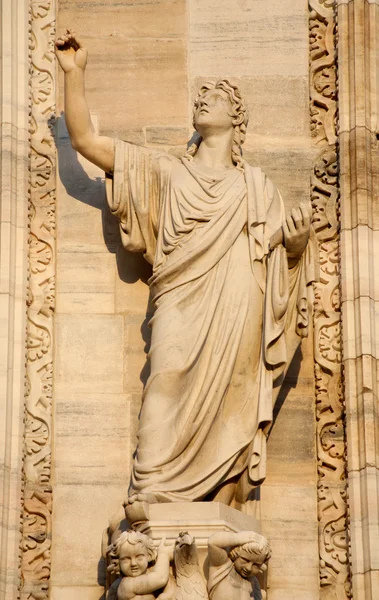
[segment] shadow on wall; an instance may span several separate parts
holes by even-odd
[[[102,219],[103,239],[110,253],[115,254],[118,273],[119,278],[124,282],[130,284],[139,280],[143,281],[146,285],[151,274],[151,266],[146,262],[141,254],[128,252],[122,246],[118,222],[109,210],[106,199],[104,177],[90,177],[78,160],[78,153],[72,148],[63,111],[59,116],[51,120],[49,124],[55,140],[58,158],[59,177],[68,195],[85,204],[101,211]],[[150,331],[148,323],[152,315],[152,308],[149,302],[146,308],[146,315],[141,327],[141,334],[145,344],[144,350],[147,354],[150,344]],[[141,381],[145,384],[149,374],[149,367],[147,362],[140,374]]]

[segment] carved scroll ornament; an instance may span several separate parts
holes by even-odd
[[[348,549],[348,519],[344,409],[342,390],[341,341],[341,306],[339,282],[339,231],[338,227],[339,207],[338,155],[337,134],[337,92],[336,33],[337,27],[334,0],[310,0],[310,77],[311,133],[320,151],[314,165],[311,186],[311,200],[313,211],[313,225],[319,242],[320,280],[315,287],[314,333],[316,391],[318,480],[318,507],[321,598],[344,600],[351,597],[350,591]]]
[[[44,600],[48,598],[50,567],[52,493],[50,480],[51,458],[51,434],[53,355],[53,318],[55,298],[55,146],[50,129],[50,121],[55,111],[55,59],[54,54],[55,20],[55,0],[30,0],[30,55],[31,60],[30,81],[31,101],[30,134],[29,259],[29,278],[27,324],[27,367],[24,450],[24,498],[22,532],[22,576],[21,599]]]

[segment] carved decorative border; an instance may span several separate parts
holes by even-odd
[[[336,58],[337,28],[335,0],[309,0],[310,62],[310,97],[311,133],[320,152],[315,162],[311,182],[311,200],[313,211],[313,225],[319,242],[320,280],[315,287],[314,328],[317,434],[318,482],[318,507],[321,599],[344,600],[351,597],[348,552],[348,515],[346,461],[345,417],[342,382],[341,317],[339,245],[339,177],[337,123],[338,116],[337,99],[337,67]]]
[[[26,396],[24,444],[24,500],[22,524],[21,600],[47,600],[51,565],[50,557],[51,539],[52,492],[50,481],[52,430],[53,319],[55,300],[55,211],[56,189],[56,160],[55,145],[50,128],[55,112],[55,59],[54,50],[55,28],[55,0],[30,0],[30,75],[31,97],[30,132],[29,258],[29,275],[27,319]]]

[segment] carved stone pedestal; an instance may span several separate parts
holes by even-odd
[[[175,542],[180,532],[186,531],[195,539],[198,552],[200,566],[203,568],[207,553],[208,539],[215,533],[221,531],[235,532],[244,531],[250,531],[261,532],[260,522],[256,519],[237,510],[218,502],[196,502],[192,503],[160,503],[148,505],[148,521],[133,525],[135,529],[157,541],[165,537],[168,542]]]
[[[212,535],[219,533],[234,534],[250,532],[260,534],[261,530],[260,522],[255,518],[223,504],[216,502],[166,503],[148,504],[144,502],[135,502],[125,506],[126,519],[120,519],[120,514],[114,516],[104,540],[103,553],[108,565],[107,599],[114,599],[121,579],[116,579],[117,575],[121,575],[119,563],[120,550],[117,546],[117,540],[120,536],[131,535],[132,545],[136,531],[153,540],[156,548],[165,537],[166,546],[172,546],[173,552],[170,567],[169,580],[163,592],[159,597],[162,600],[204,600],[208,598],[207,585],[211,577],[209,566],[208,543]],[[239,577],[244,587],[254,585],[251,589],[255,600],[266,599],[267,571],[262,569],[258,575],[259,585],[256,579],[254,584],[243,583],[243,575]],[[229,574],[226,568],[225,577]],[[113,544],[108,546],[107,542]]]

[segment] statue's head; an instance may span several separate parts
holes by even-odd
[[[112,559],[111,571],[117,574],[121,573],[126,576],[131,577],[136,577],[143,574],[147,571],[149,564],[156,560],[157,553],[152,539],[146,535],[135,531],[126,531],[121,534],[110,548],[109,552]]]
[[[193,125],[197,132],[203,137],[208,134],[233,128],[233,134],[232,157],[233,161],[237,166],[241,166],[241,147],[245,139],[248,120],[248,111],[243,100],[239,87],[231,82],[227,79],[219,79],[218,81],[205,83],[200,89],[197,97],[194,103],[193,114]],[[195,144],[189,148],[187,154],[192,156],[196,153],[198,146]]]
[[[249,578],[262,572],[267,570],[267,563],[271,556],[271,549],[269,544],[265,537],[257,534],[255,540],[234,548],[230,551],[229,556],[232,561],[233,561],[235,570],[244,578]]]

